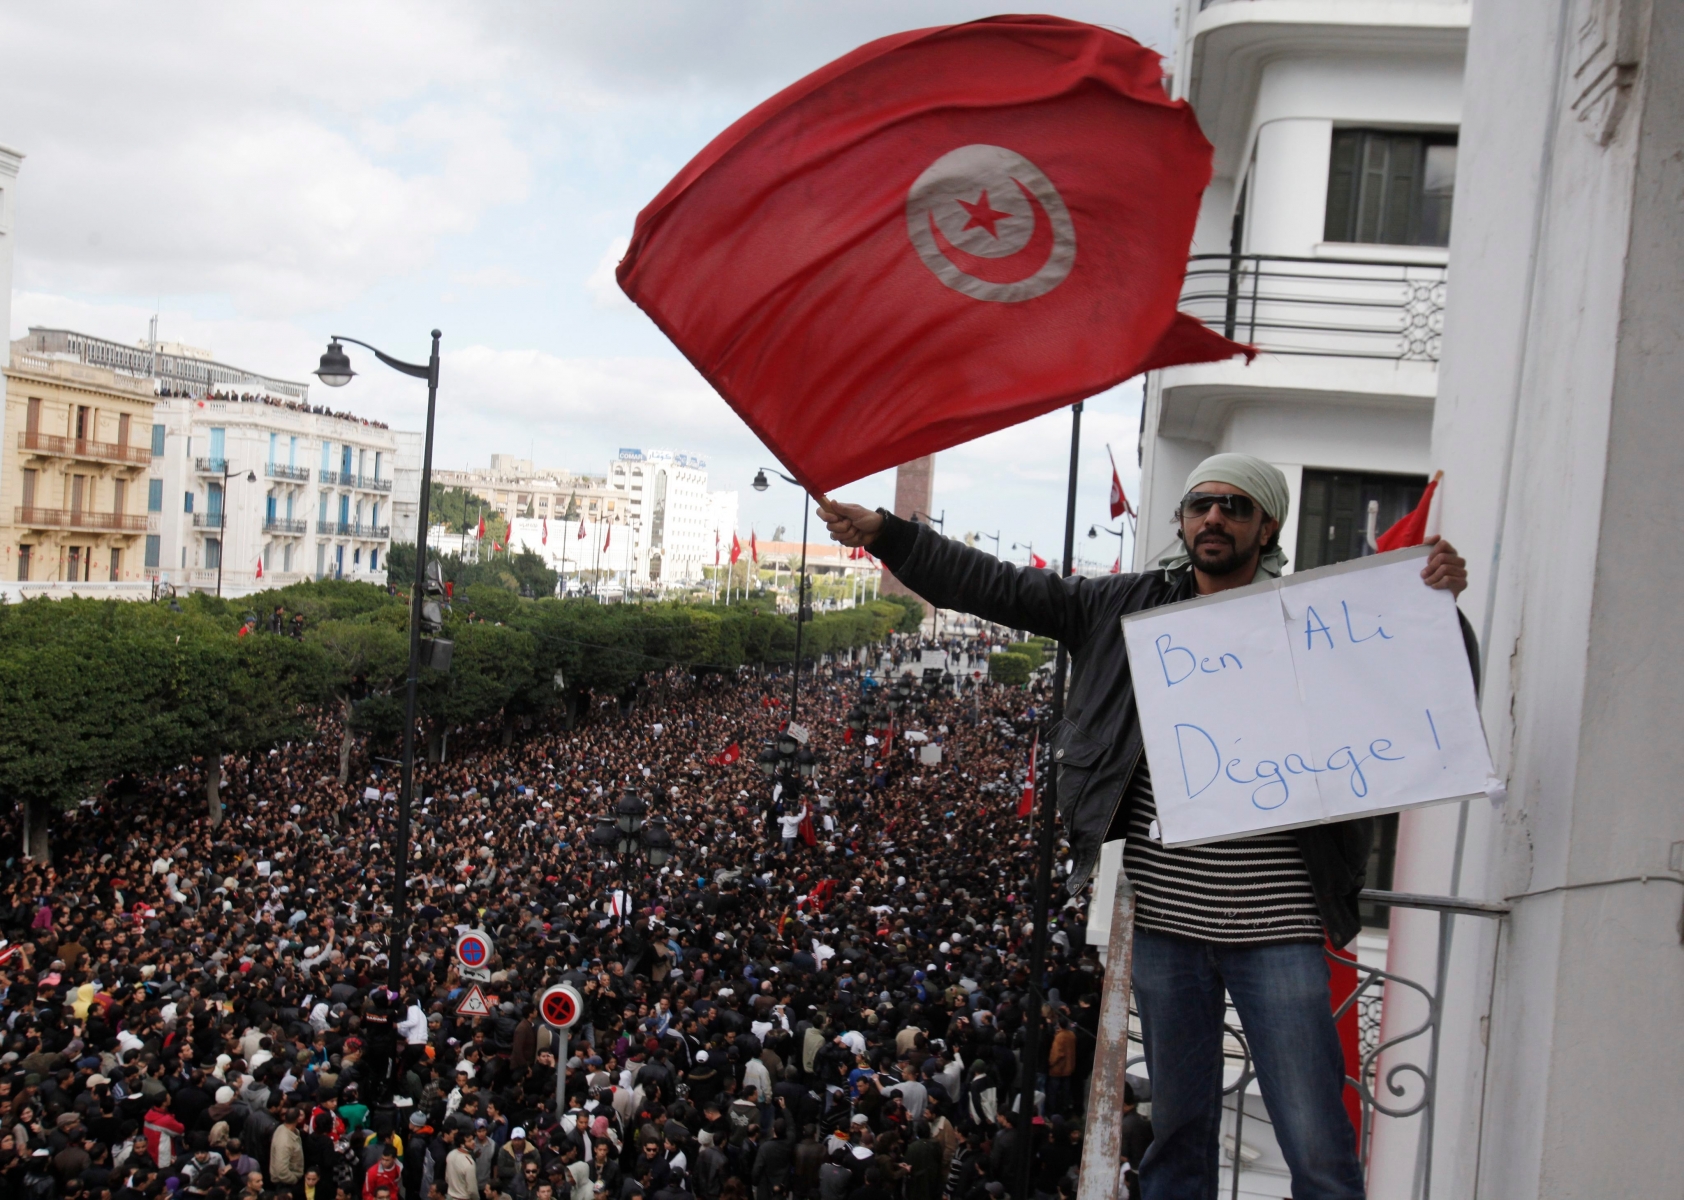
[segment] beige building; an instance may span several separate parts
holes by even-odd
[[[143,583],[144,547],[148,529],[148,485],[155,399],[152,380],[121,375],[106,368],[67,362],[14,350],[6,377],[5,441],[0,476],[0,533],[6,580],[77,583]]]

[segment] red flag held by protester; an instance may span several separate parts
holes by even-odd
[[[1035,798],[1038,751],[1038,730],[1032,745],[1028,775],[1016,811],[1016,816],[1021,819],[1029,817],[1032,813]]]
[[[740,558],[741,550],[741,545],[738,536],[733,532],[731,547],[729,557],[729,563],[734,566]]]
[[[1031,551],[1030,558],[1031,562],[1030,565],[1037,569],[1044,569],[1049,565],[1045,559]]]
[[[1441,472],[1434,476],[1425,489],[1415,509],[1395,523],[1376,538],[1376,552],[1384,552],[1419,545],[1425,540],[1428,521],[1432,503],[1441,476]]]
[[[833,879],[823,879],[815,886],[807,898],[808,904],[813,910],[822,912],[824,908],[832,899],[837,887],[837,881]]]
[[[714,139],[640,214],[617,280],[807,489],[819,495],[838,485],[1060,408],[1149,369],[1252,353],[1176,310],[1200,199],[1211,174],[1211,151],[1188,104],[1167,97],[1159,56],[1123,35],[1087,24],[1047,16],[1007,16],[900,33],[865,45],[774,95]]]
[[[709,759],[710,765],[727,766],[736,762],[740,757],[740,744],[734,741],[723,751]]]
[[[810,808],[803,816],[798,826],[798,835],[807,847],[817,846],[817,838]]]

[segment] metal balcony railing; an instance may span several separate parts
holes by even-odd
[[[143,514],[133,515],[85,510],[46,508],[30,506],[20,506],[15,509],[15,524],[21,528],[126,533],[146,531],[148,518]]]
[[[1508,904],[1447,897],[1364,889],[1360,898],[1373,904],[1438,912],[1439,982],[1432,987],[1323,949],[1330,963],[1355,971],[1356,986],[1335,1005],[1333,1016],[1338,1022],[1356,1008],[1358,1035],[1357,1077],[1346,1077],[1346,1086],[1356,1091],[1362,1113],[1357,1144],[1360,1161],[1367,1172],[1377,1119],[1422,1118],[1414,1168],[1415,1197],[1430,1200],[1439,1041],[1443,1014],[1443,976],[1448,967],[1442,956],[1453,918],[1458,915],[1500,920],[1511,911]],[[1241,1192],[1239,1176],[1258,1157],[1259,1139],[1254,1135],[1252,1148],[1244,1144],[1248,1115],[1256,1120],[1261,1106],[1247,1101],[1247,1089],[1258,1077],[1243,1028],[1233,1020],[1225,1022],[1224,1059],[1237,1068],[1237,1076],[1225,1085],[1221,1162],[1230,1175],[1222,1190],[1237,1198]],[[1424,1003],[1425,1014],[1417,1024],[1381,1040],[1382,998],[1389,984],[1397,995],[1414,994]],[[1130,993],[1127,1064],[1130,1069],[1145,1062],[1137,1008]],[[1421,1052],[1387,1057],[1388,1052],[1412,1042]]]
[[[18,434],[18,446],[24,451],[45,456],[64,457],[91,461],[115,463],[127,466],[144,466],[151,462],[150,448],[130,446],[81,438],[73,438],[26,431]]]
[[[225,512],[193,512],[193,527],[197,529],[221,529],[225,527],[226,516]]]
[[[319,536],[345,537],[369,540],[387,540],[390,535],[390,525],[375,525],[371,523],[330,521],[317,521],[317,532]]]
[[[1257,255],[1198,255],[1190,258],[1179,307],[1212,329],[1271,354],[1319,356],[1438,363],[1448,271],[1445,265],[1389,262],[1354,258],[1309,258]]]
[[[298,467],[270,462],[266,466],[266,475],[271,478],[293,482],[308,482],[310,478],[310,469],[306,467]]]
[[[389,479],[380,479],[374,476],[359,474],[356,478],[355,486],[361,489],[382,492],[390,492],[393,482]]]
[[[308,532],[308,523],[305,519],[282,518],[266,518],[263,527],[264,533],[288,535],[302,535]]]
[[[198,474],[224,475],[227,471],[227,461],[225,457],[201,457],[194,460],[194,470]]]

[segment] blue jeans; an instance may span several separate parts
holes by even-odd
[[[1224,987],[1237,1010],[1277,1141],[1291,1171],[1293,1200],[1361,1200],[1365,1192],[1352,1127],[1343,1103],[1344,1062],[1329,1002],[1329,971],[1320,945],[1304,943],[1236,948],[1137,929],[1134,942],[1133,989],[1141,1019],[1152,1092],[1153,1141],[1140,1166],[1142,1200],[1216,1200],[1222,1111]]]

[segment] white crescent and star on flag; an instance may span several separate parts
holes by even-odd
[[[943,284],[974,299],[1007,303],[1026,301],[1050,292],[1068,276],[1075,262],[1076,242],[1073,222],[1060,194],[1049,178],[1031,160],[1007,148],[980,143],[963,146],[939,157],[918,176],[907,194],[906,209],[908,236],[920,259]]]

